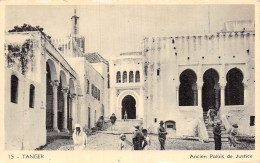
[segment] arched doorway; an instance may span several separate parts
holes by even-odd
[[[241,70],[237,68],[232,68],[234,69],[229,70],[226,77],[227,83],[225,89],[225,104],[228,105],[244,105],[244,87],[242,82],[243,80],[243,75]]]
[[[204,73],[203,78],[204,83],[202,89],[202,104],[203,110],[204,112],[208,111],[209,107],[212,106],[216,108],[217,109],[219,109],[220,105],[220,87],[218,81],[219,83],[219,76],[216,70],[212,69],[209,69]]]
[[[197,106],[197,100],[198,102],[197,93],[197,87],[196,80],[197,82],[197,77],[194,71],[189,69],[183,71],[180,76],[180,80],[179,95],[179,106]]]
[[[52,72],[50,67],[50,63],[46,62],[46,73],[47,71],[46,76],[46,127],[47,131],[49,131],[53,130],[53,119],[54,115],[53,108],[53,91],[52,80],[53,82],[52,77],[54,72]]]
[[[127,119],[136,119],[136,101],[134,97],[130,95],[128,95],[124,97],[122,101],[122,119],[124,119],[125,111],[127,114]]]

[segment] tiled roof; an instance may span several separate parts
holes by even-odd
[[[108,61],[103,58],[102,56],[97,53],[88,53],[84,55],[86,59],[87,60],[91,63],[98,63],[102,62],[106,64],[108,64]]]

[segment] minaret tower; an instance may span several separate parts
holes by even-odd
[[[72,32],[71,33],[72,37],[77,37],[79,33],[79,18],[76,14],[76,9],[74,9],[74,14],[71,18],[72,26]]]

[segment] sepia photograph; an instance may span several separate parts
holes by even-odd
[[[4,105],[4,150],[11,151],[118,151],[143,150],[147,151],[200,150],[208,151],[221,150],[255,150],[255,19],[255,5],[247,4],[151,5],[103,5],[46,5],[6,5],[4,13]]]

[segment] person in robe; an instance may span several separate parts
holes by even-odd
[[[232,146],[235,147],[236,147],[237,144],[239,144],[237,140],[236,141],[236,137],[238,133],[238,125],[237,124],[233,124],[229,131],[227,132],[229,135],[228,140],[231,148]]]
[[[85,132],[83,130],[80,124],[75,124],[75,128],[72,138],[73,136],[74,150],[85,150],[87,143],[87,136]]]
[[[147,133],[147,129],[143,129],[142,131],[144,139],[143,138],[142,145],[142,149],[145,150],[149,150],[150,148],[151,143],[150,138]]]
[[[207,111],[208,123],[209,126],[214,126],[214,123],[215,117],[217,114],[217,113],[213,106],[210,106],[208,112]]]
[[[136,124],[134,125],[135,129],[132,141],[133,141],[134,149],[135,150],[142,150],[142,147],[143,135],[139,128],[140,128],[140,125],[138,124]]]

